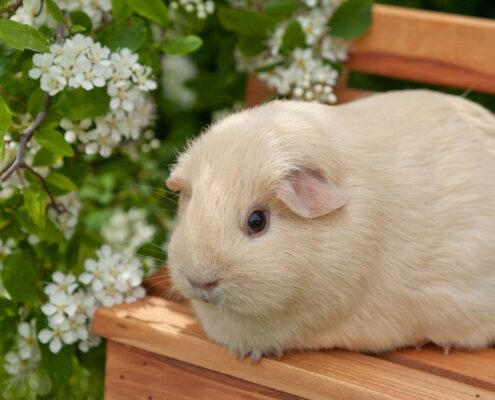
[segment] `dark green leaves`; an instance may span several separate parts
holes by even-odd
[[[305,35],[301,25],[298,20],[294,19],[294,20],[290,21],[287,27],[283,36],[281,49],[285,53],[290,52],[296,48],[300,48],[305,46]]]
[[[254,35],[264,35],[270,31],[275,25],[275,21],[269,17],[263,14],[254,11],[238,9],[231,9],[223,7],[220,7],[218,13],[220,22],[225,29],[243,35],[253,36]]]
[[[167,26],[168,20],[168,12],[167,8],[162,0],[125,0],[128,6],[132,8],[136,13],[162,26]]]
[[[45,219],[46,208],[48,203],[48,199],[46,194],[40,182],[35,178],[33,178],[29,186],[24,192],[24,204],[30,218],[38,227],[43,228],[45,227]]]
[[[373,0],[347,0],[336,10],[329,23],[330,33],[334,36],[350,40],[358,38],[367,32],[372,22],[372,8]]]
[[[71,346],[63,346],[61,350],[56,354],[52,353],[49,349],[47,345],[41,345],[42,361],[42,365],[49,374],[53,382],[54,386],[59,386],[65,384],[71,378],[73,371],[73,360],[74,348]]]
[[[35,135],[36,141],[44,148],[56,154],[63,155],[63,156],[72,157],[74,154],[72,147],[65,140],[62,134],[58,131],[52,128],[45,128],[38,131]]]
[[[266,2],[264,9],[265,14],[271,18],[277,21],[277,22],[289,17],[295,9],[297,5],[296,0],[273,0]]]
[[[178,37],[166,39],[162,45],[162,50],[168,54],[173,55],[181,55],[189,53],[194,51],[200,48],[203,43],[202,39],[195,35],[187,35],[189,36]]]
[[[64,23],[64,18],[63,14],[60,9],[54,1],[55,0],[46,0],[46,3],[48,10],[52,16],[56,21],[60,23]]]
[[[67,191],[73,191],[78,189],[74,182],[69,178],[68,177],[57,172],[51,172],[47,177],[46,179],[47,183],[48,183],[60,189]]]
[[[34,300],[36,296],[35,284],[36,276],[36,266],[25,259],[21,253],[14,253],[5,257],[3,264],[2,278],[4,285],[13,301],[17,302],[30,301]]]
[[[106,114],[108,111],[110,99],[104,88],[98,88],[88,91],[81,88],[76,90],[64,91],[61,95],[55,107],[57,112],[72,121],[78,121],[82,119],[95,117],[97,116]]]
[[[0,19],[0,41],[4,42],[6,45],[15,49],[22,50],[27,49],[39,52],[48,52],[49,50],[47,46],[46,38],[37,30],[28,25],[23,24],[4,18]]]
[[[133,9],[127,4],[126,0],[112,0],[112,13],[114,17],[117,22],[122,22],[126,20],[132,15],[133,11]]]
[[[11,124],[12,123],[11,112],[7,104],[4,99],[0,95],[0,154],[3,144],[3,138]]]
[[[132,17],[128,21],[117,23],[119,22],[107,26],[101,29],[98,39],[101,43],[107,46],[112,50],[115,50],[126,47],[133,51],[137,51],[150,40],[149,33],[146,22],[142,18]]]

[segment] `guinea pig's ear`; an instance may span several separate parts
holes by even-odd
[[[342,207],[346,204],[347,197],[343,191],[333,182],[325,180],[318,175],[309,171],[298,170],[291,173],[280,182],[277,192],[277,198],[284,202],[287,207],[297,215],[304,218],[316,218],[327,214]]]
[[[166,181],[166,186],[171,190],[175,192],[183,190],[185,185],[185,180],[180,176],[178,171],[177,170],[173,170],[169,176]]]

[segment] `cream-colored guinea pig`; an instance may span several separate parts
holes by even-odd
[[[369,352],[379,352],[430,341],[444,347],[481,348],[495,343],[495,119],[487,110],[462,98],[428,91],[398,91],[374,96],[345,105],[331,106],[293,101],[276,101],[232,115],[215,124],[187,147],[166,182],[171,190],[180,191],[178,221],[169,246],[169,266],[173,283],[191,302],[209,338],[242,356],[251,355],[255,360],[264,355],[295,349],[339,348]]]

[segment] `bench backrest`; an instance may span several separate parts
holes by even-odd
[[[373,23],[369,32],[351,45],[347,65],[348,70],[395,78],[495,94],[495,20],[486,19],[384,5],[373,5]],[[248,106],[256,105],[274,93],[252,75],[248,82],[246,101]],[[341,81],[336,91],[340,102],[344,102],[367,95],[368,92],[347,87],[346,82]]]

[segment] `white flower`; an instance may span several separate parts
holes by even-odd
[[[25,322],[21,322],[18,326],[18,333],[17,342],[19,357],[23,360],[30,360],[36,361],[40,359],[40,355],[36,337],[36,330],[35,321],[34,319],[29,323]]]
[[[17,376],[26,374],[31,369],[36,366],[37,362],[30,359],[25,359],[21,358],[19,354],[15,352],[11,351],[5,354],[5,363],[4,368],[7,373],[12,376]]]
[[[85,144],[85,150],[86,154],[91,155],[99,154],[103,157],[108,157],[111,155],[113,148],[117,146],[118,142],[115,137],[108,135],[107,132],[97,129],[93,129],[80,136],[81,142]]]
[[[87,259],[84,264],[85,272],[80,275],[79,279],[83,284],[87,285],[91,285],[93,291],[97,292],[102,290],[104,285],[103,284],[104,270],[99,263],[92,259]]]
[[[44,329],[39,332],[38,337],[39,341],[44,344],[49,343],[49,348],[52,353],[58,353],[61,349],[63,344],[67,344],[69,345],[74,343],[77,341],[77,337],[71,329],[69,322],[66,320],[58,324],[54,324],[50,322],[49,327]]]
[[[50,66],[48,73],[41,76],[40,84],[42,90],[49,93],[49,95],[53,96],[65,88],[66,84],[66,79],[62,75],[62,69],[58,66]]]
[[[97,65],[99,64],[105,67],[109,67],[111,65],[111,61],[109,60],[110,54],[110,50],[106,47],[103,46],[99,43],[93,43],[89,48],[87,54],[88,59],[94,64]]]
[[[121,209],[116,209],[107,223],[103,227],[101,233],[106,242],[118,250],[133,254],[144,244],[151,241],[156,231],[154,227],[146,222],[146,212],[142,209],[133,208],[126,212]]]
[[[66,39],[64,43],[64,47],[66,50],[70,49],[75,52],[77,56],[81,54],[86,50],[90,48],[90,47],[94,42],[92,38],[88,36],[85,36],[81,34],[77,34],[70,39]]]
[[[319,38],[326,34],[325,30],[326,26],[326,19],[324,15],[318,10],[316,10],[307,16],[299,16],[298,19],[305,35],[306,44],[311,46],[316,43]]]
[[[77,138],[84,132],[92,125],[92,119],[84,119],[79,122],[73,122],[65,118],[60,121],[60,125],[65,131],[64,136],[67,142],[72,143],[76,142]]]
[[[127,82],[121,85],[113,84],[109,84],[107,91],[112,98],[110,102],[110,109],[115,110],[121,108],[128,112],[132,111],[135,106],[134,102],[139,95],[139,93],[136,88],[133,87],[131,83]]]
[[[77,282],[75,277],[71,274],[65,274],[59,271],[53,272],[52,279],[53,283],[48,284],[44,289],[44,293],[49,296],[60,295],[58,294],[67,295],[71,295],[77,287]]]
[[[101,338],[96,336],[90,335],[89,336],[86,340],[84,340],[79,342],[78,346],[79,350],[85,353],[89,351],[89,349],[95,347],[99,345],[101,341]]]
[[[57,292],[49,297],[49,303],[45,303],[41,308],[42,312],[47,316],[51,318],[49,319],[55,324],[59,324],[66,320],[66,316],[73,316],[77,310],[77,306],[72,300],[71,296],[65,293]]]
[[[76,74],[76,79],[81,87],[87,90],[91,90],[95,87],[101,87],[105,86],[106,80],[105,81],[106,69],[102,64],[97,64],[85,70],[79,70]]]
[[[155,90],[157,86],[156,82],[150,78],[152,72],[150,67],[145,67],[139,64],[135,64],[132,68],[132,80],[140,89],[144,91]]]
[[[186,82],[196,77],[197,75],[197,68],[188,56],[177,56],[175,57],[166,57],[162,58],[161,68],[163,72],[162,75],[162,79],[163,95],[170,101],[182,108],[186,109],[191,107],[194,103],[196,99],[196,93],[186,86]]]
[[[33,55],[33,63],[34,67],[29,71],[29,76],[34,79],[38,79],[43,75],[48,75],[50,68],[53,64],[54,58],[51,53],[46,53],[42,54],[38,53]]]

